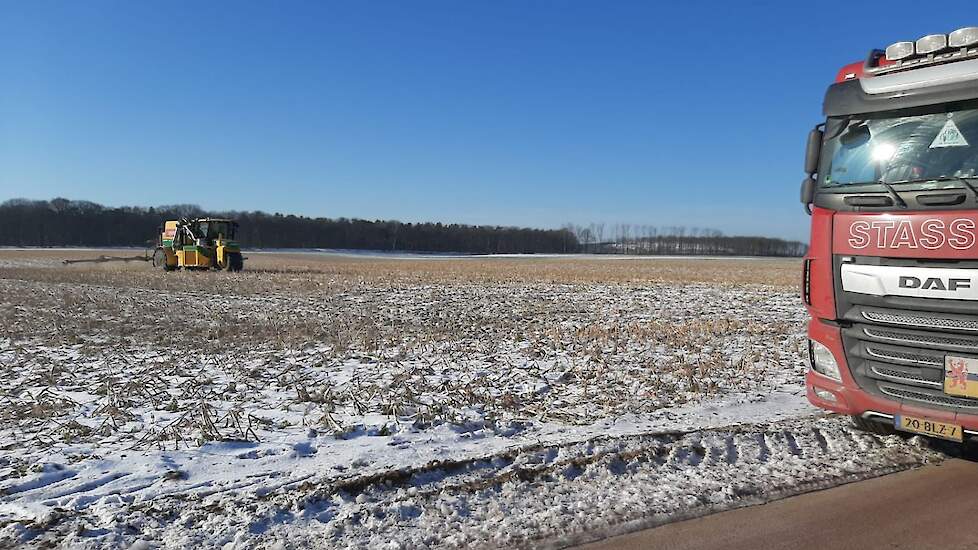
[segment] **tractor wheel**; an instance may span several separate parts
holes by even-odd
[[[161,268],[165,271],[172,271],[176,269],[176,266],[169,266],[166,261],[166,254],[162,248],[157,248],[154,253],[152,260],[152,265],[157,268]]]
[[[243,268],[243,259],[241,253],[237,252],[228,254],[228,270],[234,272],[240,272]]]

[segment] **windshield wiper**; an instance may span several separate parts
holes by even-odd
[[[904,184],[948,182],[957,182],[962,184],[969,191],[974,195],[976,201],[978,201],[978,189],[972,181],[973,178],[958,176],[947,176],[945,177],[929,178],[913,180],[908,180],[892,182],[898,184]]]
[[[891,184],[882,180],[878,180],[876,183],[883,187],[894,200],[895,202],[900,208],[905,209],[909,208],[908,205],[902,198],[895,190]]]
[[[964,185],[967,189],[971,191],[974,196],[975,200],[978,201],[978,190],[972,183],[969,178],[963,177],[956,177],[955,179]]]

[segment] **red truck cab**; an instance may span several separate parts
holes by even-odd
[[[804,260],[802,297],[810,315],[808,330],[810,367],[806,380],[808,399],[818,407],[852,416],[858,426],[876,431],[900,430],[957,441],[978,436],[978,28],[970,27],[872,51],[865,61],[844,67],[826,93],[823,109],[826,119],[809,134],[801,199],[812,218],[810,248]]]

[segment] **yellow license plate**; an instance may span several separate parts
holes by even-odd
[[[896,429],[908,432],[960,442],[963,442],[963,430],[961,426],[932,420],[909,416],[897,415],[894,419]]]

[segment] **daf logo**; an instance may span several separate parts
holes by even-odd
[[[928,290],[955,291],[959,289],[971,289],[971,280],[963,278],[954,278],[944,279],[936,277],[932,277],[923,279],[911,276],[899,276],[899,288]]]

